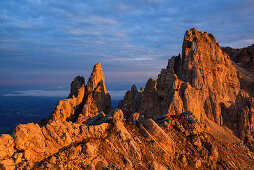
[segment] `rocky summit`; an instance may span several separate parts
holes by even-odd
[[[55,109],[48,118],[42,120],[37,124],[31,123],[18,125],[12,135],[4,134],[0,135],[0,167],[4,169],[159,169],[254,169],[254,93],[251,69],[253,62],[252,47],[241,49],[221,48],[213,35],[194,28],[185,32],[182,48],[182,55],[174,56],[169,59],[167,67],[162,69],[156,80],[152,78],[148,80],[144,88],[139,89],[134,85],[128,90],[116,109],[112,109],[110,95],[106,89],[104,76],[100,63],[96,64],[90,77],[86,84],[84,77],[78,76],[72,81],[69,97],[59,102]]]

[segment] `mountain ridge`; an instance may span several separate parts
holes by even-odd
[[[174,56],[169,60],[166,68],[162,69],[156,80],[151,78],[147,82],[144,89],[137,90],[135,84],[128,90],[116,109],[112,109],[110,95],[106,89],[104,76],[100,63],[96,64],[86,85],[84,78],[80,76],[76,77],[71,84],[70,94],[68,98],[60,101],[56,108],[48,118],[41,121],[37,124],[31,123],[18,125],[12,135],[2,134],[0,138],[0,164],[7,169],[74,169],[178,169],[239,169],[243,168],[250,169],[254,166],[254,142],[253,138],[254,130],[254,99],[249,90],[245,90],[239,75],[239,69],[237,69],[227,53],[223,51],[213,35],[193,28],[185,33],[182,49],[182,55]]]

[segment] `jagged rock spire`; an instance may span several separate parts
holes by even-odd
[[[240,88],[236,70],[228,55],[223,52],[222,51],[214,36],[205,32],[199,31],[195,28],[186,31],[184,38],[182,49],[182,58],[180,55],[174,56],[169,60],[167,68],[162,70],[156,81],[152,79],[149,80],[144,91],[139,94],[139,100],[134,104],[137,111],[149,117],[164,114],[179,114],[184,111],[192,111],[201,122],[206,117],[213,120],[219,124],[223,124],[223,119],[221,113],[221,103],[225,103],[225,105],[229,105],[229,101],[234,102],[238,93]],[[130,109],[124,107],[123,111],[128,113],[134,108],[130,107]],[[126,98],[126,103],[130,103],[132,102],[127,102]]]
[[[101,65],[100,63],[97,63],[94,67],[91,75],[86,86],[87,92],[86,100],[84,103],[82,114],[79,115],[78,122],[83,122],[89,118],[103,111],[105,113],[109,113],[112,109],[111,102],[111,98],[105,87],[105,81],[104,74],[102,70]]]
[[[185,32],[182,50],[182,73],[177,75],[184,81],[189,82],[191,86],[200,89],[208,89],[214,93],[217,93],[222,99],[229,100],[235,100],[237,94],[238,94],[240,86],[235,67],[227,54],[222,51],[214,36],[205,32],[201,31],[201,32],[194,28]]]
[[[98,85],[100,82],[100,84],[103,88],[104,92],[107,93],[107,91],[105,85],[105,81],[104,74],[102,70],[101,63],[97,63],[93,68],[93,71],[87,83],[87,88],[88,92],[90,92],[94,90]]]
[[[97,114],[100,112],[108,113],[112,110],[111,103],[111,98],[105,87],[105,80],[100,63],[97,63],[94,67],[90,77],[88,80],[86,87],[84,77],[80,76],[75,77],[71,84],[71,91],[68,99],[60,100],[54,112],[50,116],[48,121],[50,122],[54,120],[59,120],[63,121],[68,120],[83,122],[88,119],[88,118]],[[45,119],[43,124],[45,124],[46,120]]]

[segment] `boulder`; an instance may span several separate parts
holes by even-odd
[[[131,122],[135,123],[139,123],[143,121],[144,119],[144,115],[141,114],[137,112],[134,112],[131,117],[130,120]]]
[[[15,152],[14,145],[14,141],[12,137],[10,135],[6,134],[1,134],[0,137],[0,160],[5,159],[11,157],[14,153]]]
[[[149,120],[144,121],[143,125],[144,127],[151,136],[152,134],[152,137],[167,153],[171,155],[174,155],[175,151],[175,146],[174,142],[164,131],[161,127],[159,127],[155,121],[151,119],[147,119]]]
[[[124,118],[124,117],[123,113],[121,109],[116,109],[114,110],[112,116],[113,114],[113,121],[115,124],[119,122],[123,122]]]
[[[45,138],[43,134],[39,125],[37,124],[31,123],[27,123],[29,124],[21,124],[17,126],[14,132],[13,138],[14,138],[15,147],[16,147],[18,151],[24,151],[24,158],[27,160],[36,161],[41,160],[44,158],[45,154]]]

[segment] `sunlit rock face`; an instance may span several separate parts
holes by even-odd
[[[186,32],[184,38],[182,51],[183,55],[182,56],[174,56],[169,60],[167,68],[162,70],[156,81],[149,80],[144,91],[140,95],[139,105],[135,111],[142,112],[146,109],[150,111],[144,111],[144,114],[149,117],[154,116],[157,114],[178,114],[184,111],[192,111],[199,120],[202,120],[206,117],[222,125],[223,123],[223,119],[221,113],[220,103],[224,103],[229,104],[235,100],[240,88],[239,79],[238,81],[236,70],[231,61],[228,55],[221,50],[213,35],[202,32],[198,32],[195,28]]]
[[[106,89],[105,83],[104,74],[102,71],[101,64],[97,63],[94,67],[91,75],[87,83],[86,87],[87,91],[87,95],[85,100],[84,102],[83,111],[82,109],[83,114],[79,117],[78,121],[81,122],[85,120],[90,117],[94,116],[100,112],[108,113],[112,110],[111,103],[111,98],[109,94]]]
[[[72,95],[72,98],[69,98],[61,100],[58,102],[57,106],[50,116],[49,118],[49,122],[57,120],[66,121],[64,120],[69,119],[73,117],[77,111],[79,111],[82,106],[83,101],[85,97],[85,86],[84,84],[78,89],[78,93],[76,98],[75,95]]]
[[[85,121],[90,117],[92,117],[101,112],[108,113],[112,110],[111,103],[111,98],[109,94],[106,89],[104,75],[102,71],[101,64],[97,63],[94,67],[91,75],[88,81],[86,86],[84,77],[78,76],[72,81],[70,93],[68,98],[63,100],[59,101],[57,106],[50,116],[48,120],[41,121],[43,125],[43,123],[58,120],[64,121],[67,120],[77,121],[77,122],[81,123]]]
[[[240,84],[238,79],[236,70],[231,61],[228,55],[223,52],[220,48],[213,35],[205,32],[200,32],[195,29],[187,31],[184,37],[182,52],[182,59],[181,64],[177,73],[177,77],[182,81],[184,81],[179,90],[184,94],[182,97],[184,108],[185,110],[189,110],[196,114],[201,120],[206,116],[210,119],[221,125],[223,124],[223,117],[222,119],[220,104],[225,102],[225,106],[235,101],[237,95],[240,89]]]
[[[181,55],[171,57],[168,61],[168,65],[158,76],[157,80],[150,78],[143,89],[138,90],[134,84],[126,94],[116,110],[112,109],[110,96],[106,89],[104,76],[100,63],[96,64],[87,83],[83,77],[78,76],[72,81],[70,93],[67,99],[59,101],[57,106],[50,116],[37,124],[31,123],[18,125],[12,135],[2,134],[0,138],[0,168],[13,169],[153,169],[157,170],[164,169],[248,169],[254,167],[254,142],[253,138],[254,128],[254,100],[249,92],[239,82],[239,69],[234,66],[227,54],[222,51],[213,35],[201,32],[194,28],[185,32],[181,57]]]
[[[10,157],[14,154],[15,151],[14,146],[14,141],[12,137],[10,135],[6,134],[1,134],[3,135],[0,135],[0,160]]]
[[[182,49],[182,56],[173,56],[168,62],[166,69],[162,69],[156,81],[152,79],[148,80],[145,89],[142,91],[134,93],[133,90],[127,92],[123,100],[119,106],[126,115],[132,115],[136,112],[143,114],[146,118],[155,117],[159,115],[177,115],[185,111],[191,111],[200,122],[204,122],[206,119],[210,119],[220,125],[225,125],[234,131],[236,135],[242,138],[242,139],[247,138],[252,140],[251,133],[253,133],[253,112],[251,111],[252,105],[252,99],[246,95],[243,96],[240,92],[240,84],[237,73],[238,71],[226,53],[222,51],[214,36],[205,32],[201,32],[194,28],[185,32],[185,34]],[[243,104],[238,103],[245,97]]]
[[[240,86],[235,67],[233,65],[228,55],[221,50],[219,45],[213,35],[202,32],[197,31],[195,28],[186,32],[184,39],[183,45],[182,68],[180,74],[178,74],[181,80],[187,82],[196,89],[203,90],[207,90],[226,101],[234,101],[239,91]]]

